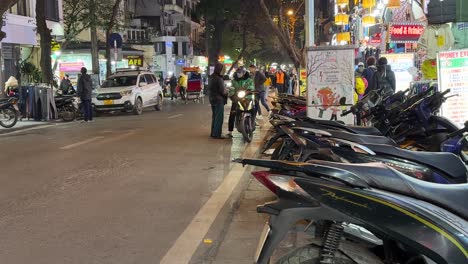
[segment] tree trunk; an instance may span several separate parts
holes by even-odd
[[[210,42],[211,44],[211,48],[210,46],[208,50],[209,58],[209,65],[213,65],[217,62],[218,62],[222,46],[223,33],[225,26],[225,20],[217,15],[211,24],[214,26],[214,30],[212,38]]]
[[[227,72],[228,76],[229,75],[234,67],[240,60],[243,57],[247,47],[247,25],[243,25],[242,32],[242,48],[235,62],[234,61],[230,68]]]
[[[51,30],[47,28],[45,13],[45,0],[36,0],[36,14],[37,30],[40,36],[40,42],[41,50],[40,63],[43,81],[45,83],[52,85],[53,83],[53,77],[51,61],[51,40],[52,42]]]
[[[120,6],[122,0],[115,0],[112,11],[112,15],[109,21],[108,27],[106,29],[106,67],[107,71],[106,73],[106,77],[110,76],[112,72],[111,53],[110,46],[108,45],[109,39],[111,32],[114,28]]]
[[[270,27],[278,38],[283,47],[295,65],[298,65],[305,66],[305,61],[303,58],[302,54],[297,54],[297,53],[294,46],[292,46],[290,41],[289,40],[289,32],[285,32],[276,25],[273,20],[272,20],[270,15],[269,10],[264,1],[265,0],[259,0],[260,5],[262,13],[263,13],[267,20]],[[280,18],[282,17],[280,14]]]
[[[92,16],[91,21],[90,27],[91,39],[91,50],[92,62],[93,74],[99,74],[100,70],[99,63],[99,46],[97,34],[96,24],[95,4],[95,0],[89,0],[91,1],[91,5],[90,15]]]

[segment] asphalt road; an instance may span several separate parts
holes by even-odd
[[[174,104],[169,101],[162,112],[147,110],[142,116],[120,115],[100,117],[93,123],[76,123],[0,136],[0,263],[17,264],[31,263],[40,264],[65,263],[158,263],[174,243],[203,205],[212,195],[232,166],[230,160],[241,155],[246,147],[238,137],[232,141],[211,139],[209,135],[211,112],[209,104]]]

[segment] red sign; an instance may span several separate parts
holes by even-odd
[[[423,33],[424,31],[424,26],[422,25],[395,25],[395,24],[391,26],[390,34],[391,40],[391,41],[396,42],[417,42]]]

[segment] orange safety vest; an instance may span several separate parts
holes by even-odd
[[[283,84],[285,83],[284,78],[285,80],[285,76],[284,72],[278,72],[276,75],[276,83],[279,84]]]

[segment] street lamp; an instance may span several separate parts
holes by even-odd
[[[294,11],[291,9],[287,11],[287,15],[289,16],[293,16],[294,15]]]

